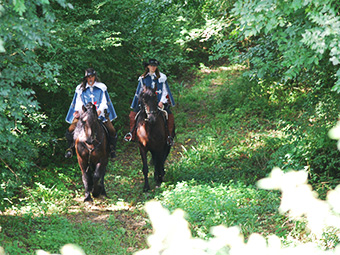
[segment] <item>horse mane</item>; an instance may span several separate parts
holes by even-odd
[[[76,128],[75,128],[73,136],[74,140],[74,142],[83,131],[84,130],[83,128],[84,124],[80,119],[77,123]]]

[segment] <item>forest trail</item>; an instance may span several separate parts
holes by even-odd
[[[151,190],[147,193],[143,193],[142,189],[144,181],[142,171],[142,163],[139,152],[137,143],[133,142],[126,143],[122,138],[124,134],[120,134],[121,138],[118,142],[117,146],[118,150],[117,157],[110,162],[108,166],[108,170],[105,178],[106,188],[109,198],[94,199],[93,203],[83,203],[83,197],[76,198],[72,206],[68,208],[68,212],[65,216],[72,222],[81,224],[86,221],[101,225],[112,230],[112,226],[108,222],[113,220],[114,216],[115,226],[125,229],[125,240],[135,239],[135,247],[127,247],[127,252],[134,252],[146,247],[146,238],[152,231],[147,215],[142,209],[145,202],[153,199],[159,191],[155,189],[153,181],[153,166],[149,166],[149,174],[151,185]],[[179,125],[184,122],[190,130],[192,125],[205,125],[204,112],[207,106],[204,97],[198,104],[202,106],[188,109],[186,105],[182,103],[179,95],[176,107],[172,109],[175,115],[176,129],[176,134],[175,143],[171,150],[168,158],[165,164],[165,170],[170,164],[179,160],[184,147],[190,147],[196,143],[195,138],[187,139],[183,138],[186,134],[185,128]],[[190,90],[194,89],[198,81],[190,81],[182,91],[183,94],[191,94]],[[216,91],[219,87],[212,81],[211,88],[208,92],[210,97],[216,97]],[[185,121],[181,120],[176,121],[176,113],[185,112],[187,117]],[[131,176],[130,171],[136,172]],[[203,75],[208,73],[203,70]],[[79,190],[81,195],[84,190]]]
[[[175,96],[176,106],[172,108],[175,117],[176,129],[175,143],[172,148],[165,164],[165,186],[156,190],[153,178],[154,167],[149,165],[149,172],[151,191],[143,193],[144,178],[142,172],[142,163],[137,143],[124,141],[123,137],[127,130],[118,130],[119,139],[117,146],[117,157],[109,162],[105,179],[106,190],[109,197],[95,199],[92,203],[84,202],[84,188],[82,183],[80,170],[75,156],[70,160],[65,162],[65,169],[72,170],[64,181],[68,183],[69,197],[58,198],[53,199],[53,207],[50,212],[49,204],[42,209],[37,205],[37,218],[41,213],[48,221],[53,219],[55,211],[58,215],[59,219],[65,218],[74,229],[81,229],[89,225],[97,231],[103,231],[113,237],[127,253],[123,254],[132,254],[147,247],[147,238],[153,231],[150,221],[143,207],[147,201],[159,198],[173,184],[171,178],[167,179],[167,169],[181,161],[187,150],[199,146],[198,133],[207,126],[209,126],[209,118],[215,115],[208,116],[208,107],[215,107],[208,100],[218,100],[218,92],[224,80],[216,80],[216,76],[209,76],[213,72],[221,71],[221,69],[207,71],[203,70],[194,77],[190,77],[186,82],[181,82],[181,91]],[[3,215],[3,219],[15,215],[26,214],[22,211],[9,210]],[[55,178],[58,178],[58,169],[54,169]],[[78,241],[79,246],[85,245]]]

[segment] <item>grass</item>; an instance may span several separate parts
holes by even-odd
[[[246,186],[241,183],[235,183],[231,181],[225,184],[210,185],[204,184],[198,184],[195,180],[177,183],[175,186],[169,186],[158,198],[162,203],[166,207],[171,211],[181,207],[187,214],[187,218],[193,231],[193,235],[205,239],[212,237],[209,232],[211,227],[223,224],[226,226],[239,226],[246,237],[255,232],[267,235],[276,233],[276,229],[271,229],[267,227],[273,225],[278,221],[282,220],[282,216],[276,213],[279,206],[280,200],[277,193],[260,190],[253,186]],[[280,230],[289,229],[286,227]]]
[[[69,215],[68,217],[59,215],[37,216],[28,215],[20,216],[7,216],[3,218],[2,228],[6,231],[6,236],[12,238],[0,239],[2,244],[8,254],[34,254],[36,250],[41,249],[49,251],[53,253],[58,253],[60,248],[65,244],[70,243],[76,243],[84,250],[86,254],[106,254],[114,248],[114,254],[126,254],[126,247],[135,247],[135,232],[128,233],[129,238],[126,238],[127,232],[123,224],[112,215],[107,217],[107,221],[105,225],[90,220],[81,222],[74,222],[73,217],[77,217],[77,215]]]
[[[118,143],[118,158],[109,164],[106,178],[107,192],[110,198],[104,199],[96,199],[93,204],[84,204],[82,181],[75,157],[68,164],[51,166],[47,169],[38,169],[33,186],[24,187],[22,192],[15,197],[6,211],[0,213],[0,245],[4,247],[7,254],[34,254],[37,249],[42,249],[56,254],[62,246],[68,243],[76,243],[88,254],[131,254],[146,247],[146,237],[153,231],[147,216],[143,209],[144,203],[155,198],[171,211],[177,208],[185,210],[193,235],[206,239],[211,237],[210,227],[221,224],[229,226],[240,226],[246,238],[252,233],[275,234],[285,240],[289,235],[301,240],[309,238],[301,223],[291,221],[277,212],[280,201],[280,193],[261,190],[255,186],[257,180],[267,175],[275,164],[281,164],[276,160],[288,149],[282,145],[287,139],[287,133],[280,126],[282,121],[272,109],[278,109],[278,99],[272,102],[258,96],[259,92],[251,88],[251,84],[240,77],[243,68],[221,68],[214,70],[205,70],[197,74],[198,78],[187,84],[180,83],[181,93],[177,99],[177,106],[173,109],[175,116],[177,136],[176,141],[166,164],[166,182],[158,189],[154,189],[147,193],[142,193],[143,181],[139,152],[135,144]],[[338,242],[334,237],[334,232],[330,231],[324,240]],[[57,160],[64,161],[60,152]],[[150,178],[151,187],[154,188],[153,178]]]

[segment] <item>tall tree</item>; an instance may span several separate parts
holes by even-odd
[[[33,158],[37,155],[39,147],[44,146],[46,140],[48,135],[44,130],[46,122],[46,116],[40,111],[40,107],[35,97],[34,89],[38,87],[46,89],[50,89],[59,85],[53,80],[58,71],[58,65],[53,65],[48,62],[39,62],[36,50],[39,48],[47,48],[51,46],[50,41],[51,37],[50,30],[54,17],[49,1],[43,0],[37,0],[29,1],[17,0],[15,1],[8,1],[0,9],[0,37],[2,41],[2,46],[0,56],[0,80],[1,84],[0,99],[0,166],[1,170],[0,181],[0,185],[7,185],[6,192],[10,191],[11,182],[16,183],[13,173],[22,180],[26,180],[26,175],[34,164]],[[62,0],[58,0],[57,3],[65,7],[67,6],[66,2]],[[5,191],[1,188],[0,193]]]

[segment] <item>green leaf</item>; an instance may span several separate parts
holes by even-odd
[[[23,0],[14,0],[13,2],[14,6],[14,10],[19,13],[20,16],[22,16],[22,15],[26,10],[25,1]]]

